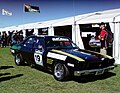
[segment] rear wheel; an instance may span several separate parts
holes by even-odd
[[[64,65],[66,64],[56,63],[54,66],[53,74],[55,79],[61,81],[68,80],[70,78],[70,74],[68,68]]]
[[[18,67],[19,66],[24,64],[24,62],[21,55],[20,54],[16,54],[15,57],[15,63]]]

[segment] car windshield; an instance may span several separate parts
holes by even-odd
[[[55,38],[50,38],[46,40],[48,50],[49,49],[65,49],[63,48],[68,49],[76,49],[77,47],[70,39],[66,38],[60,38],[62,37],[58,38],[59,37]]]

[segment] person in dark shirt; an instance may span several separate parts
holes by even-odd
[[[2,43],[2,47],[6,47],[7,45],[7,36],[6,32],[3,32],[3,34],[1,38]]]

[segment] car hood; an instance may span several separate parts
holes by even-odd
[[[70,57],[75,59],[79,61],[99,61],[102,60],[103,58],[110,58],[111,59],[113,57],[107,56],[107,55],[100,54],[101,53],[93,52],[93,51],[85,51],[85,50],[80,50],[80,49],[68,49],[66,50],[66,49],[62,49],[62,50],[51,50],[52,52],[60,54],[60,55],[63,55],[68,57]],[[62,57],[62,56],[61,57]]]
[[[71,49],[73,50],[63,50],[63,52],[65,52],[75,56],[79,57],[84,60],[88,61],[89,60],[95,60],[93,61],[97,60],[98,62],[99,58],[95,55],[90,54],[92,53],[87,53],[84,51],[75,50]]]

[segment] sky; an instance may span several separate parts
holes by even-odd
[[[71,17],[71,16],[84,14],[89,13],[101,11],[107,10],[120,8],[120,0],[0,0],[0,12],[1,10],[0,17],[0,28],[11,26],[15,26],[25,24],[37,22],[39,22],[51,20],[63,18],[67,17]],[[25,12],[23,8],[24,8],[24,4],[26,4],[34,6],[38,6],[40,9],[40,13],[31,13]],[[2,9],[4,9],[10,12],[12,12],[12,16],[10,16],[2,15]]]

